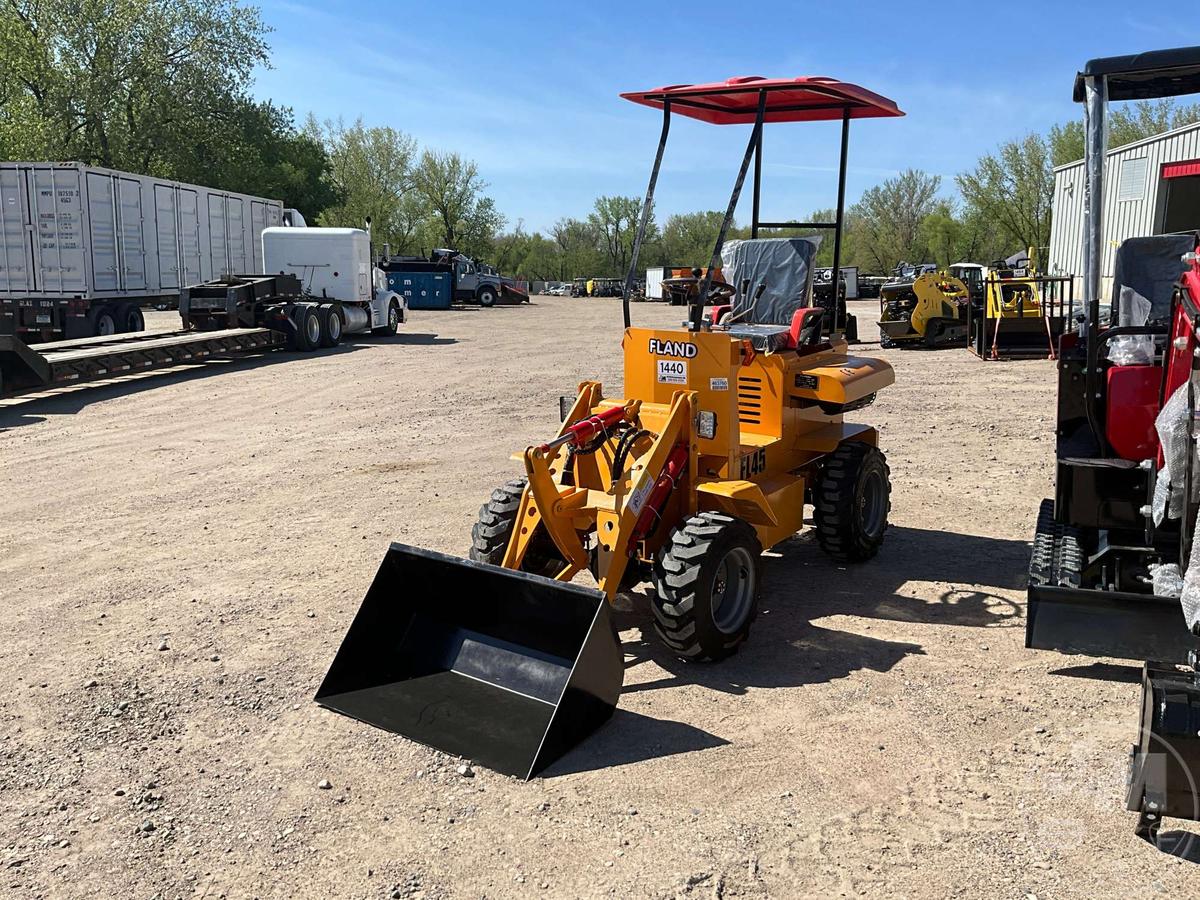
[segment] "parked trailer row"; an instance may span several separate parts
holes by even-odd
[[[18,335],[28,343],[140,331],[144,326],[140,305],[174,305],[184,287],[235,273],[262,272],[261,232],[284,223],[285,211],[279,201],[75,163],[0,162],[0,334]]]
[[[371,267],[369,236],[358,229],[276,228],[263,231],[263,262],[282,274],[229,276],[183,289],[180,296],[181,331],[167,333],[95,337],[28,345],[15,335],[0,335],[0,397],[242,353],[285,348],[308,351],[337,346],[345,335],[359,333],[394,334],[407,315],[403,299],[380,285],[384,276]]]

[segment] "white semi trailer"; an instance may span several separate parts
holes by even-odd
[[[408,316],[403,297],[387,289],[384,274],[372,266],[369,234],[364,230],[339,228],[268,228],[263,231],[260,250],[265,272],[253,275],[232,275],[184,288],[180,293],[181,330],[170,333],[91,337],[29,345],[16,335],[0,335],[0,396],[127,374],[187,362],[200,362],[239,353],[281,349],[312,351],[336,346],[347,334],[371,332],[382,335],[394,334]]]
[[[232,274],[263,272],[261,237],[264,229],[283,224],[288,213],[278,201],[76,163],[0,162],[0,334],[16,335],[28,343],[142,331],[142,305],[174,305],[184,287]]]

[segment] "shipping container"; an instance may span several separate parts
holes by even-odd
[[[282,202],[75,163],[0,162],[0,334],[14,334],[29,342],[140,330],[142,304],[176,304],[182,287],[231,274],[249,274],[262,272],[261,234],[264,228],[283,224]]]

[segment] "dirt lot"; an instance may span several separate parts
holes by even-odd
[[[835,566],[804,536],[769,554],[763,611],[748,645],[731,661],[703,668],[675,663],[653,641],[645,612],[628,618],[625,693],[610,725],[528,785],[481,769],[461,777],[457,760],[318,708],[311,699],[391,539],[462,554],[480,501],[518,468],[508,455],[557,426],[557,397],[588,376],[619,389],[619,307],[613,302],[538,297],[530,307],[415,313],[399,338],[361,340],[332,355],[244,360],[26,399],[0,407],[0,680],[0,894],[16,897],[578,897],[1196,897],[1200,869],[1136,841],[1123,803],[1124,755],[1134,735],[1137,670],[1023,650],[1023,572],[1038,501],[1051,490],[1052,363],[983,364],[964,350],[889,352],[898,380],[863,417],[878,422],[894,476],[892,528],[880,557],[856,569]],[[680,310],[642,304],[636,322],[675,323]]]

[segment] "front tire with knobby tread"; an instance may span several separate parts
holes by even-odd
[[[472,545],[468,555],[471,560],[501,567],[514,529],[527,479],[522,477],[510,480],[493,491],[487,502],[481,506],[477,521],[472,529]],[[521,567],[522,571],[552,577],[563,569],[564,561],[544,528],[540,528],[527,550]]]
[[[815,528],[818,541],[823,550],[836,560],[849,562],[863,561],[876,555],[884,537],[890,505],[890,471],[883,453],[871,444],[850,440],[840,445],[827,459],[820,470],[813,495]]]
[[[747,638],[750,626],[757,613],[759,595],[761,546],[754,528],[740,519],[714,512],[700,512],[676,528],[655,562],[653,608],[656,631],[666,646],[680,658],[696,661],[715,661],[732,655]]]

